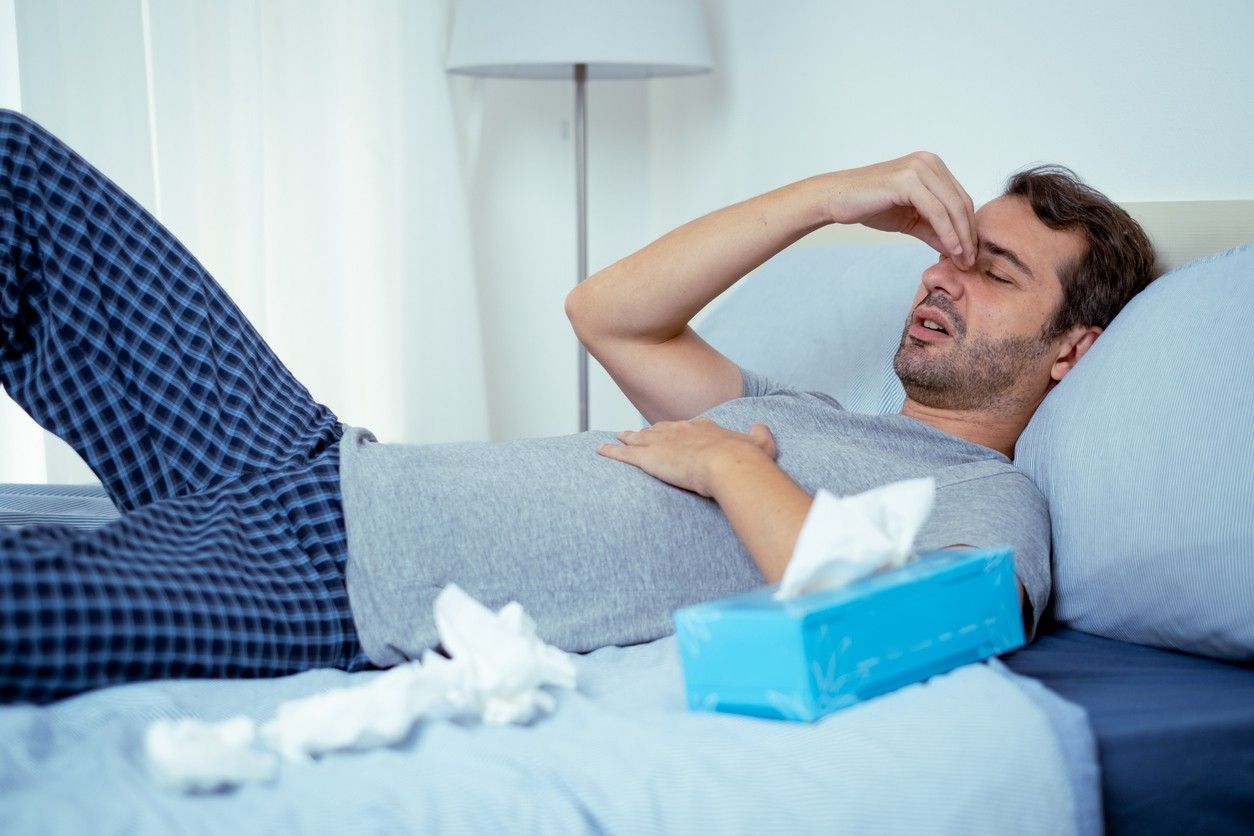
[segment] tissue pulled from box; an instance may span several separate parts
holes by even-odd
[[[838,497],[823,489],[819,490],[807,515],[774,598],[785,599],[819,591],[836,589],[878,571],[902,566],[914,556],[914,539],[932,511],[935,497],[935,480],[929,477],[896,482],[855,495]]]
[[[528,722],[539,713],[553,710],[557,701],[543,686],[571,689],[576,686],[576,669],[570,654],[544,643],[537,635],[535,624],[515,601],[493,613],[453,583],[439,593],[434,605],[436,627],[450,659],[428,650],[420,660],[399,665],[358,685],[337,688],[281,703],[274,718],[261,726],[259,734],[251,718],[239,717],[217,724],[193,720],[159,721],[150,727],[144,741],[151,772],[162,785],[187,792],[209,791],[272,778],[278,752],[287,761],[302,762],[333,751],[373,749],[402,741],[419,719],[475,719],[490,725]]]

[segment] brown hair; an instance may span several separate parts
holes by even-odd
[[[1086,252],[1079,260],[1060,271],[1064,299],[1045,333],[1051,339],[1074,325],[1096,326],[1104,329],[1121,309],[1159,274],[1155,253],[1148,237],[1142,228],[1127,212],[1104,195],[1086,184],[1070,169],[1060,165],[1049,164],[1036,166],[1014,174],[1007,182],[1004,194],[1026,198],[1038,218],[1051,229],[1078,231],[1086,241]]]

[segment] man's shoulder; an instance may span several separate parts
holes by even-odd
[[[1048,525],[1049,513],[1047,500],[1032,480],[1004,458],[949,467],[936,475],[938,495],[944,495],[976,513],[993,513],[1016,519],[1021,524]]]
[[[966,484],[973,489],[984,489],[992,491],[1004,491],[1028,494],[1043,498],[1039,490],[1027,475],[1004,457],[998,456],[955,463],[944,467],[937,475],[938,485],[951,486]]]

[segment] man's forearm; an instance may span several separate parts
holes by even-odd
[[[582,336],[600,335],[662,342],[678,335],[697,312],[740,278],[806,234],[831,222],[827,201],[830,194],[829,174],[804,180],[717,211],[685,224],[635,253],[602,270],[578,286],[568,299],[566,307]]]
[[[794,482],[770,457],[758,451],[745,447],[723,457],[711,469],[710,494],[719,504],[737,535],[744,544],[768,583],[776,583],[781,579],[813,500],[812,496]]]

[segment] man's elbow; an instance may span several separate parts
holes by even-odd
[[[564,307],[565,314],[572,325],[576,325],[577,321],[582,318],[584,308],[583,299],[581,292],[582,284],[578,284],[565,296]]]
[[[599,333],[596,315],[595,288],[590,287],[586,280],[573,288],[565,297],[564,308],[566,316],[578,338],[585,346],[589,346]]]

